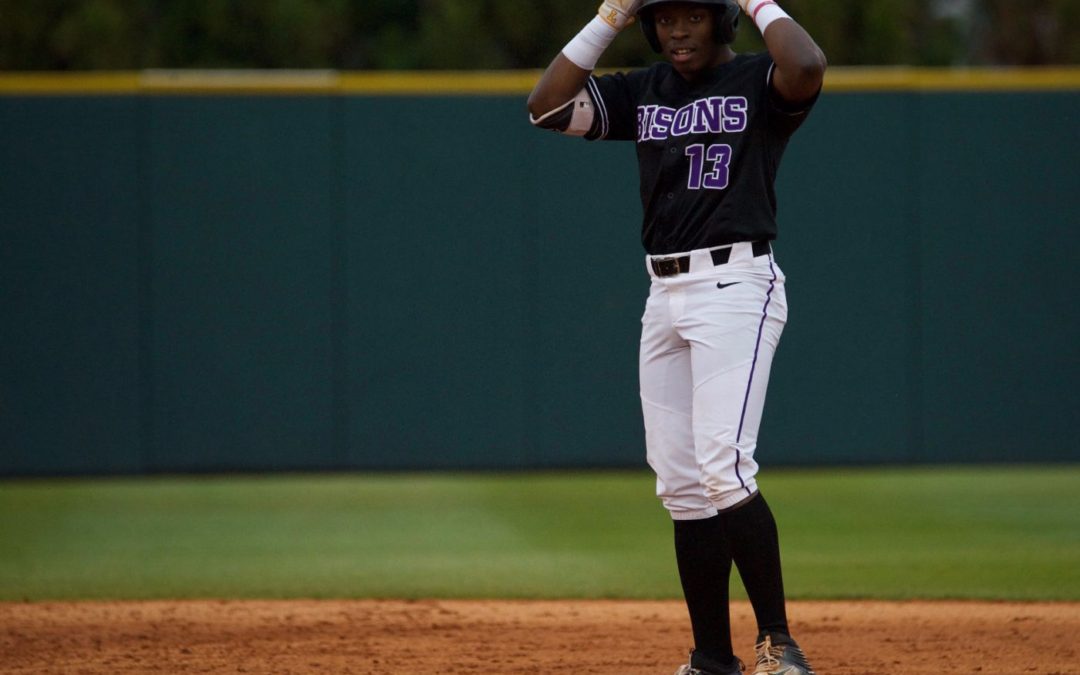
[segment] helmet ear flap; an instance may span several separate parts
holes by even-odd
[[[638,13],[638,19],[644,34],[648,43],[655,53],[660,53],[662,49],[657,33],[655,20],[652,12],[648,9],[644,9]]]
[[[729,0],[721,4],[723,5],[715,10],[715,35],[716,41],[720,44],[729,44],[735,41],[741,10],[735,2]]]

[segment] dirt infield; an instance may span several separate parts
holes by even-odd
[[[0,604],[0,672],[7,673],[379,673],[392,674],[439,673],[667,675],[675,670],[689,643],[689,627],[684,608],[679,602],[599,601],[217,601]],[[789,605],[793,629],[821,675],[927,675],[933,673],[977,673],[981,675],[1080,675],[1074,637],[1080,632],[1080,604],[817,602],[796,602]],[[738,602],[733,609],[736,652],[746,661],[752,656],[753,622],[749,605]]]

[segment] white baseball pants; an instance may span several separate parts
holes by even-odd
[[[754,257],[750,243],[734,244],[727,262],[716,266],[708,248],[674,256],[690,255],[690,272],[664,277],[656,276],[649,256],[645,259],[652,281],[642,323],[640,354],[640,389],[646,436],[647,458],[657,477],[657,494],[674,520],[706,519],[756,493],[757,464],[754,457],[771,365],[788,314],[783,275],[770,252]]]

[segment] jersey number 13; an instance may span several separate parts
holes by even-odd
[[[732,156],[732,149],[730,145],[724,144],[712,144],[707,147],[703,144],[695,144],[686,146],[685,153],[690,159],[690,169],[688,181],[688,189],[696,190],[703,189],[725,189],[729,183],[729,168]]]

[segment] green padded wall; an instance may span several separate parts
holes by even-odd
[[[140,312],[144,308],[139,289],[142,205],[140,194],[140,128],[144,118],[137,99],[88,97],[67,99],[0,98],[0,471],[10,473],[99,472],[144,470],[140,450],[141,343]]]
[[[648,285],[640,244],[635,162],[631,144],[585,142],[531,129],[521,96],[275,95],[0,96],[0,475],[186,471],[645,466],[636,372],[639,320]],[[1080,460],[1069,417],[1077,408],[1078,282],[1070,267],[1079,253],[1078,92],[827,92],[788,149],[779,177],[780,223],[777,258],[787,276],[790,316],[773,371],[758,457],[765,465]]]
[[[147,412],[152,430],[146,461],[157,470],[182,470],[318,468],[337,465],[342,458],[333,436],[335,348],[333,340],[336,313],[341,311],[334,275],[340,168],[332,149],[340,142],[337,101],[326,98],[193,98],[148,100],[147,185],[151,239],[151,407]]]
[[[1080,135],[1075,128],[1080,115],[1077,94],[955,94],[930,97],[919,111],[921,166],[917,186],[921,207],[923,355],[917,366],[924,384],[924,442],[915,459],[931,461],[1080,459],[1080,446],[1073,423],[1080,406],[1080,315],[1076,308],[1080,290],[1076,267],[1080,259]]]

